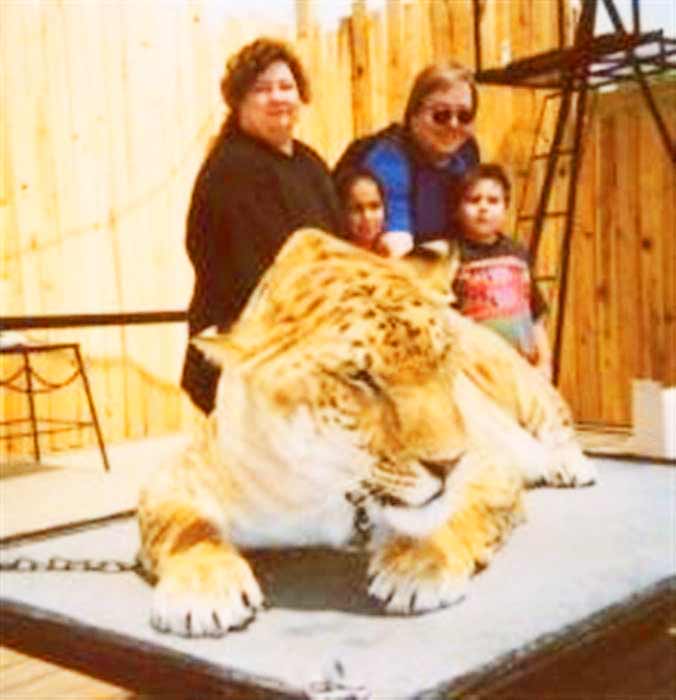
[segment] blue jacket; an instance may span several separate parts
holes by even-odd
[[[386,192],[386,231],[411,231],[418,242],[449,235],[452,231],[451,213],[449,209],[450,191],[455,180],[479,162],[479,149],[476,140],[471,137],[453,156],[444,168],[434,167],[425,160],[401,125],[393,124],[380,132],[352,142],[340,158],[334,170],[334,177],[338,180],[347,169],[355,167],[367,168],[380,180]]]

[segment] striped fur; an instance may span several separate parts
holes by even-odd
[[[218,636],[249,623],[263,604],[263,595],[242,551],[252,547],[319,546],[346,547],[358,542],[371,549],[369,590],[389,612],[422,612],[453,603],[463,596],[471,574],[485,565],[523,515],[521,499],[524,486],[535,484],[578,485],[593,482],[594,473],[575,441],[569,410],[560,395],[500,337],[455,313],[449,306],[453,258],[424,256],[412,261],[385,260],[317,231],[303,230],[290,238],[254,293],[237,323],[227,335],[199,337],[195,342],[222,370],[214,412],[189,447],[158,471],[143,488],[138,509],[144,566],[157,580],[150,621],[158,630],[189,636]]]

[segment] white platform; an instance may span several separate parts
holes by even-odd
[[[676,470],[669,466],[599,459],[600,482],[594,487],[574,490],[540,489],[527,493],[528,522],[517,530],[490,566],[473,580],[466,600],[448,609],[414,618],[382,616],[366,596],[363,557],[295,552],[263,557],[254,564],[272,607],[244,631],[216,640],[189,640],[158,634],[147,625],[151,588],[132,573],[109,576],[81,573],[5,573],[2,577],[2,603],[6,606],[24,605],[46,617],[59,616],[69,627],[106,632],[140,646],[139,654],[158,653],[221,669],[224,678],[235,678],[259,691],[271,683],[298,697],[338,661],[345,670],[346,683],[367,689],[373,699],[441,697],[462,678],[507,656],[539,644],[593,614],[676,574]],[[21,554],[42,558],[52,556],[133,558],[138,542],[134,519],[3,550],[3,559]]]

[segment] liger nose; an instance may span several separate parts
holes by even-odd
[[[442,481],[446,479],[456,466],[462,457],[462,454],[454,459],[444,460],[428,460],[420,459],[419,461],[422,466],[431,474]]]

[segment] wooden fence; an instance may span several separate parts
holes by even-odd
[[[631,425],[631,378],[653,378],[669,386],[676,384],[676,173],[638,88],[633,87],[616,92],[597,96],[588,128],[573,240],[566,326],[564,335],[562,389],[574,407],[577,420],[618,425]],[[667,124],[676,125],[676,81],[654,87],[654,95]]]
[[[352,15],[328,32],[314,22],[312,0],[298,0],[298,26],[246,25],[231,17],[214,15],[214,3],[192,1],[115,3],[93,2],[0,3],[2,151],[0,314],[16,316],[184,309],[192,291],[192,274],[183,246],[185,214],[195,174],[224,114],[218,88],[226,57],[260,33],[293,40],[313,80],[314,100],[301,119],[300,135],[333,163],[350,139],[399,118],[413,77],[426,63],[451,56],[473,66],[475,50],[472,0],[390,1],[381,12],[369,12],[361,0],[354,1]],[[641,373],[676,383],[673,353],[674,313],[673,173],[635,94],[602,95],[589,135],[571,287],[572,310],[565,340],[563,387],[580,420],[615,423],[628,423],[628,379]],[[81,342],[107,442],[184,429],[195,417],[177,384],[186,338],[184,324],[27,331],[37,340]],[[559,38],[558,0],[487,0],[480,4],[484,68],[555,47]],[[484,158],[504,162],[518,184],[525,173],[540,97],[530,91],[482,87],[477,131]],[[71,395],[47,394],[40,398],[40,411],[50,417],[86,414],[83,397],[75,390]],[[47,450],[93,443],[85,431],[48,437]],[[3,391],[0,398],[4,419],[25,415],[21,396]],[[673,86],[665,86],[659,96],[670,120],[675,116]],[[28,440],[0,441],[0,450],[22,453],[31,449]],[[55,377],[69,370],[54,357],[40,370]],[[573,16],[568,8],[561,19],[565,37],[570,38]],[[0,380],[14,369],[12,362],[3,360]]]

